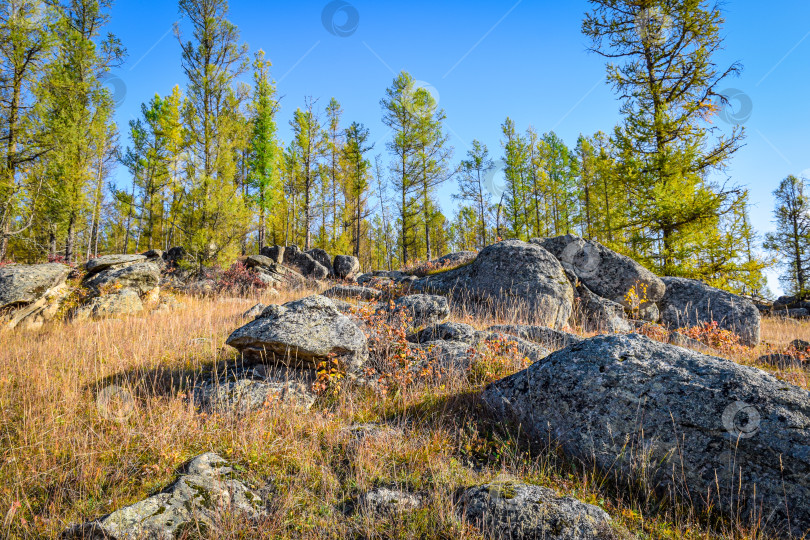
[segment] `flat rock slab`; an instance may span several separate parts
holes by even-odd
[[[319,295],[315,295],[279,306],[272,305],[265,309],[258,318],[233,332],[226,343],[240,351],[248,359],[260,360],[265,359],[281,362],[286,365],[298,365],[315,367],[331,355],[345,363],[346,367],[353,372],[360,370],[368,357],[367,337],[350,318],[340,312],[330,299]]]
[[[234,478],[236,472],[228,462],[213,452],[196,457],[178,471],[179,477],[162,492],[143,500],[115,511],[94,521],[73,527],[64,532],[62,537],[68,539],[137,539],[146,538],[163,540],[174,539],[186,531],[193,533],[200,531],[205,537],[216,533],[216,516],[224,512],[240,515],[248,519],[257,519],[267,514],[261,497]]]
[[[62,264],[50,263],[52,264],[24,265],[11,265],[0,268],[0,310],[17,305],[22,306],[35,302],[43,296],[49,290],[62,284],[68,276],[70,268]]]
[[[325,291],[322,295],[330,298],[353,299],[368,301],[378,300],[382,294],[380,290],[368,287],[343,285],[336,285]]]
[[[765,527],[778,533],[800,536],[810,530],[810,465],[810,392],[781,381],[761,370],[634,335],[598,336],[549,355],[544,361],[488,386],[481,397],[502,418],[514,418],[535,441],[557,441],[565,453],[621,481],[638,482],[642,469],[650,485],[664,497],[690,497],[693,504],[710,504],[714,510],[731,516],[767,515]]]
[[[89,277],[99,272],[112,268],[119,268],[140,262],[144,262],[153,257],[149,257],[145,254],[141,255],[137,254],[120,254],[116,255],[109,255],[97,257],[88,261],[85,265],[85,269]]]
[[[738,335],[742,343],[751,346],[756,346],[760,340],[761,314],[754,304],[748,299],[707,285],[699,281],[682,278],[666,277],[662,281],[666,284],[666,293],[659,303],[662,324],[673,329],[694,326],[709,322],[717,322],[719,327],[730,331]]]
[[[204,410],[217,412],[229,412],[241,414],[267,407],[282,405],[308,410],[316,400],[316,396],[311,390],[311,381],[291,379],[283,380],[242,378],[235,380],[218,381],[203,384],[194,389],[194,397],[195,403]]]
[[[512,539],[580,540],[612,540],[616,538],[610,524],[610,517],[604,510],[570,497],[558,497],[553,490],[539,486],[513,482],[496,482],[466,489],[461,495],[459,505],[467,521],[475,525],[490,538]]]

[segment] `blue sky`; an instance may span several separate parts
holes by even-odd
[[[282,97],[279,119],[283,139],[289,140],[288,120],[307,95],[317,97],[322,108],[333,95],[343,104],[345,125],[355,120],[366,124],[377,143],[374,153],[385,153],[386,128],[382,125],[379,102],[397,71],[406,70],[430,87],[447,113],[447,125],[458,161],[474,138],[486,143],[493,154],[499,154],[500,123],[509,115],[522,130],[530,125],[540,132],[555,131],[571,146],[579,135],[611,130],[618,121],[619,103],[604,81],[604,59],[587,51],[588,43],[580,31],[582,17],[589,4],[584,0],[549,1],[461,2],[392,2],[357,0],[346,1],[324,25],[324,11],[331,3],[323,1],[231,1],[230,18],[252,50],[264,49],[273,64],[272,72]],[[721,68],[738,60],[745,66],[741,76],[722,85],[750,98],[750,110],[736,100],[730,115],[746,115],[747,145],[737,153],[726,172],[733,182],[751,189],[751,220],[760,233],[772,229],[773,189],[788,174],[810,173],[810,1],[784,0],[776,4],[750,0],[729,0],[724,4],[726,48],[716,59]],[[175,84],[186,85],[180,66],[180,48],[171,30],[178,17],[177,3],[164,0],[117,0],[109,29],[121,38],[130,55],[124,65],[113,71],[110,83],[120,103],[116,116],[125,142],[126,123],[138,114],[140,104],[156,93],[167,94]],[[446,185],[439,194],[447,213],[451,214],[453,185]],[[117,182],[128,182],[126,170],[118,168]],[[771,275],[771,288],[780,289]]]

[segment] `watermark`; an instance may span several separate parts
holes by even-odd
[[[418,98],[420,91],[426,92],[432,99],[432,109],[437,108],[440,98],[439,92],[434,86],[427,82],[419,80],[413,80],[404,91],[403,102],[403,107],[412,114],[417,114],[421,111],[421,106],[427,104],[428,100],[423,101]]]
[[[482,185],[486,191],[496,198],[500,198],[506,191],[508,187],[508,184],[505,177],[506,164],[504,160],[501,159],[494,162],[491,167],[487,170],[482,180]]]
[[[674,26],[673,18],[657,6],[643,9],[635,18],[635,31],[642,41],[649,44],[663,44],[668,40],[672,33]]]
[[[343,0],[334,0],[326,5],[323,10],[321,16],[322,23],[325,29],[330,33],[338,37],[348,37],[355,33],[359,25],[359,11],[351,4]]]
[[[125,100],[127,92],[127,88],[125,82],[118,76],[108,72],[101,75],[98,79],[100,83],[108,88],[115,107],[119,107]]]
[[[126,389],[115,385],[111,385],[101,390],[96,397],[96,406],[99,413],[105,419],[117,422],[122,423],[134,412],[135,406],[135,402],[131,393]]]
[[[759,432],[760,428],[761,417],[758,409],[754,406],[741,401],[737,401],[726,407],[722,414],[722,426],[736,439],[746,439],[754,436]]]
[[[590,278],[597,275],[602,259],[598,249],[592,244],[580,238],[576,238],[567,245],[560,256],[560,260],[563,264],[571,267],[578,278]]]
[[[753,103],[751,97],[741,90],[733,88],[729,88],[719,93],[715,103],[718,109],[718,117],[724,122],[736,126],[742,125],[750,119],[753,109]]]

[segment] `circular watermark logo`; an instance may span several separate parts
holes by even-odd
[[[601,256],[597,248],[579,237],[569,243],[562,252],[560,259],[564,265],[568,264],[579,278],[587,278],[594,277],[598,272],[599,267],[601,263]]]
[[[108,72],[101,75],[98,79],[100,83],[109,89],[115,108],[119,107],[124,101],[126,97],[127,89],[125,82],[118,76]]]
[[[727,432],[731,434],[734,438],[749,438],[754,436],[759,432],[761,419],[760,413],[756,407],[741,401],[737,401],[726,407],[722,414],[722,423]]]
[[[427,82],[419,80],[413,80],[404,91],[403,107],[412,114],[417,114],[421,111],[423,106],[432,101],[432,107],[437,109],[440,98],[439,92],[434,86]],[[420,95],[422,91],[426,92],[433,100],[426,100],[424,96],[420,99]]]
[[[635,18],[635,31],[642,41],[649,44],[660,44],[665,43],[670,36],[674,27],[673,18],[657,6],[643,9]]]
[[[134,412],[135,406],[135,401],[130,391],[122,387],[115,385],[105,387],[96,395],[96,406],[99,413],[105,419],[122,423]]]
[[[504,160],[500,159],[500,160],[495,161],[485,174],[482,180],[482,184],[485,190],[493,196],[499,198],[505,193],[508,187],[508,184],[505,176],[506,164]]]
[[[343,0],[335,0],[325,5],[321,15],[322,24],[329,33],[339,37],[348,37],[355,33],[359,25],[359,11],[351,4]]]
[[[719,93],[716,102],[718,109],[718,117],[724,122],[735,126],[744,124],[750,119],[753,109],[753,101],[746,93],[739,89],[729,88]]]

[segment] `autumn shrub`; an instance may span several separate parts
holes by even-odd
[[[716,321],[705,322],[695,326],[679,328],[675,331],[681,334],[727,354],[732,354],[736,353],[743,354],[746,350],[745,346],[740,343],[740,337],[735,333],[725,329],[720,328]]]
[[[214,280],[216,284],[215,288],[217,292],[243,295],[247,295],[265,289],[268,285],[259,278],[258,274],[251,270],[242,261],[237,261],[228,269],[216,275]]]

